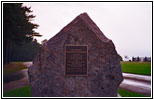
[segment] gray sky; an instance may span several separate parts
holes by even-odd
[[[44,36],[36,39],[40,42],[45,39],[49,39],[59,32],[62,28],[72,21],[75,17],[84,12],[87,12],[90,17],[97,25],[106,36],[113,41],[116,47],[117,52],[124,58],[125,54],[126,55],[131,59],[132,56],[151,56],[151,47],[152,25],[152,3],[148,2],[100,2],[96,3],[92,2],[75,3],[67,2],[62,3],[48,2],[38,3],[35,2],[31,3],[25,3],[23,4],[27,6],[32,8],[30,9],[33,10],[33,14],[37,16],[35,18],[33,22],[39,25],[41,25],[35,30]]]

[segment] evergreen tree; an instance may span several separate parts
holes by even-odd
[[[146,56],[144,59],[144,62],[147,62],[148,61]]]
[[[41,35],[33,30],[34,29],[35,29],[39,26],[36,24],[34,24],[30,22],[35,16],[29,14],[32,12],[29,8],[25,6],[24,8],[22,5],[22,3],[3,3],[3,58],[3,63],[6,64],[10,62],[11,52],[11,47],[13,43],[20,45],[22,45],[31,41],[32,41],[34,36],[41,36]]]
[[[141,58],[137,57],[137,61],[140,61],[140,59]]]
[[[39,52],[41,46],[42,45],[38,43],[36,39],[34,40],[33,41],[21,46],[19,45],[14,44],[13,43],[12,48],[11,55],[12,53],[11,57],[11,61],[13,62],[22,61],[32,61],[35,55]]]
[[[132,57],[132,61],[135,61],[135,59],[136,58]]]

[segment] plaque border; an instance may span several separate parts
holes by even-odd
[[[64,56],[64,76],[88,76],[88,45],[65,45]],[[66,75],[66,46],[86,46],[87,48],[87,53],[86,51],[87,55],[87,67],[86,65],[87,69],[87,74],[83,75],[76,75],[78,74],[70,75]]]

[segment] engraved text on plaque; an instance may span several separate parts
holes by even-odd
[[[82,75],[84,76],[85,75],[86,77],[87,73],[87,55],[88,57],[87,53],[88,55],[87,50],[87,46],[65,46],[65,74],[68,75],[72,76],[77,75]]]

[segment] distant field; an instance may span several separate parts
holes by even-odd
[[[131,73],[138,74],[147,75],[151,75],[151,62],[121,62],[122,72]]]

